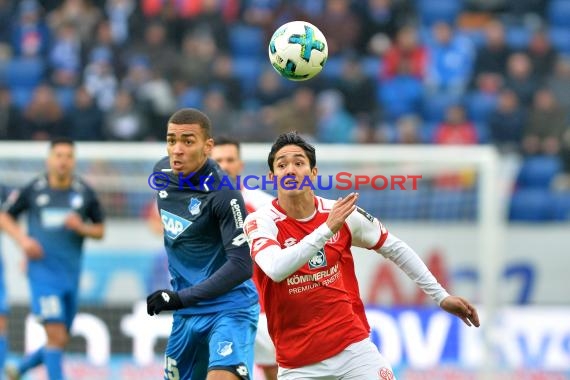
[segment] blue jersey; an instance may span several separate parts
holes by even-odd
[[[28,234],[39,242],[43,249],[44,255],[41,259],[28,261],[28,275],[32,285],[49,287],[57,289],[71,290],[77,288],[81,269],[82,251],[84,237],[65,227],[64,222],[67,216],[72,212],[77,213],[84,221],[89,220],[96,224],[103,223],[104,215],[100,204],[92,188],[78,177],[74,177],[70,188],[63,190],[50,188],[46,176],[40,176],[23,188],[16,197],[10,197],[7,203],[7,212],[16,218],[23,212],[27,213]]]
[[[228,179],[215,161],[209,159],[203,167],[189,179],[181,179],[170,170],[169,160],[166,156],[155,165],[154,172],[163,172],[169,176],[168,188],[157,192],[157,204],[164,228],[164,243],[168,258],[173,289],[177,291],[202,283],[221,267],[227,260],[227,252],[238,248],[243,249],[243,245],[247,243],[243,234],[243,220],[246,214],[243,198],[240,191],[232,189],[228,186],[220,186],[222,180]],[[227,292],[215,298],[203,299],[196,304],[176,312],[180,314],[200,314],[217,312],[222,310],[241,309],[258,302],[258,295],[252,280],[248,279]],[[200,185],[200,178],[208,178],[206,186]]]

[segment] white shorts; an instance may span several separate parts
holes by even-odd
[[[330,358],[317,363],[302,367],[293,369],[279,367],[278,374],[278,380],[297,380],[301,379],[306,380],[312,379],[325,380],[396,380],[389,363],[380,353],[377,348],[368,337],[365,340],[352,344],[338,354]]]
[[[254,354],[254,361],[256,365],[261,366],[276,366],[276,354],[274,345],[270,337],[268,330],[267,322],[267,318],[265,313],[260,313],[255,341]]]

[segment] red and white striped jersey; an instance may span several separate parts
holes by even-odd
[[[334,236],[326,226],[327,233],[332,235],[321,248],[314,248],[316,253],[298,269],[279,282],[273,280],[255,263],[254,278],[260,294],[260,301],[267,314],[269,331],[276,348],[278,365],[287,368],[295,368],[322,361],[335,355],[351,344],[369,337],[369,328],[358,289],[351,250],[351,246],[378,250],[388,237],[388,232],[378,220],[358,207],[347,219],[343,227]],[[297,244],[324,224],[335,201],[315,196],[316,213],[303,221],[289,218],[275,200],[247,217],[244,226],[254,260],[259,253],[274,250],[271,254],[279,254],[282,250]]]

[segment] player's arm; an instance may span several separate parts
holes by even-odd
[[[436,279],[416,252],[406,243],[387,231],[380,221],[363,210],[359,208],[348,219],[347,224],[353,237],[352,245],[373,250],[379,253],[393,262],[443,309],[459,317],[468,325],[479,326],[478,316],[474,307],[461,297],[451,296]]]
[[[28,199],[29,186],[21,191],[14,190],[9,196],[7,200],[2,206],[0,210],[0,229],[2,230],[16,242],[28,257],[32,259],[43,257],[43,250],[41,246],[36,240],[32,238],[21,228],[17,222],[17,217],[24,211],[29,207],[27,199]]]
[[[278,233],[278,228],[270,217],[259,212],[253,213],[246,218],[245,231],[251,250],[251,255],[266,275],[276,282],[281,282],[300,268],[323,247],[328,240],[341,228],[349,214],[353,211],[357,196],[352,194],[336,202],[326,222],[295,244],[282,249],[276,238]]]

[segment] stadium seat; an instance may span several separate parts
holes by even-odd
[[[15,58],[10,61],[6,69],[6,84],[10,87],[14,88],[21,87],[25,87],[29,88],[37,86],[43,78],[45,67],[43,61],[39,59],[29,58]]]
[[[551,219],[551,199],[549,191],[545,189],[521,189],[512,194],[510,207],[509,218],[512,221],[544,222]]]
[[[421,110],[422,85],[420,81],[415,78],[408,76],[399,76],[385,81],[382,85],[378,87],[377,98],[384,109],[387,119],[392,122],[396,120],[401,116],[408,114],[418,114]]]
[[[570,1],[564,0],[551,0],[548,6],[547,11],[547,19],[548,23],[552,26],[559,27],[570,27]]]
[[[56,87],[55,92],[58,102],[65,111],[67,111],[73,106],[75,94],[75,90],[73,88],[69,87],[60,87],[62,88],[57,88]]]
[[[473,92],[466,96],[465,103],[467,113],[467,117],[472,121],[476,123],[487,123],[491,112],[494,110],[497,104],[497,95],[493,94],[489,94],[478,92]]]
[[[234,74],[240,81],[245,96],[247,97],[252,95],[257,87],[258,79],[260,75],[260,67],[264,67],[263,64],[262,58],[250,57],[233,57],[233,68]]]
[[[25,87],[10,88],[13,103],[18,109],[23,110],[29,104],[32,99],[35,90],[32,86],[31,88]]]
[[[378,190],[371,187],[359,188],[359,206],[368,212],[382,219],[399,220],[411,220],[419,218],[421,213],[421,198],[420,191],[404,190]],[[346,194],[340,194],[337,196],[343,196]]]
[[[425,122],[440,122],[444,120],[447,109],[452,106],[463,103],[461,97],[460,97],[443,93],[441,94],[429,94],[424,97],[423,102],[423,112],[422,112]]]
[[[463,0],[417,0],[417,7],[418,13],[421,23],[425,26],[429,26],[439,21],[444,21],[453,25],[454,25],[457,18],[463,7]]]
[[[488,123],[484,122],[477,122],[474,124],[477,132],[478,142],[480,144],[485,144],[490,142],[491,133],[490,128]]]
[[[458,31],[459,34],[469,39],[473,44],[475,48],[481,47],[485,44],[486,38],[485,34],[483,29],[462,29]]]
[[[374,79],[378,78],[382,68],[382,62],[381,58],[372,56],[365,56],[361,61],[363,72],[367,75]]]
[[[268,45],[268,41],[265,41],[265,36],[263,30],[258,27],[238,24],[230,28],[228,33],[231,52],[234,57],[260,57],[266,54],[266,50]]]
[[[428,197],[427,208],[427,218],[430,220],[472,220],[476,214],[476,196],[474,191],[470,190],[460,190],[434,189]]]
[[[517,187],[520,189],[548,189],[552,180],[561,170],[561,164],[560,159],[556,156],[548,156],[539,156],[526,158],[523,162],[517,178]]]
[[[340,56],[329,56],[325,64],[321,73],[322,76],[331,79],[338,79],[341,75],[343,69],[343,65],[347,62]]]
[[[177,99],[178,103],[177,107],[182,108],[190,107],[195,108],[201,108],[203,99],[203,94],[202,90],[195,88],[189,88],[184,92],[180,95],[179,95]]]
[[[570,54],[570,27],[551,27],[549,31],[549,37],[552,44],[560,53],[565,54]]]
[[[528,28],[524,26],[516,25],[506,27],[506,41],[508,46],[514,49],[523,49],[527,48],[529,44],[532,37],[532,31]]]
[[[552,219],[559,221],[570,221],[570,191],[566,191],[568,192],[555,193],[551,195],[552,203]]]

